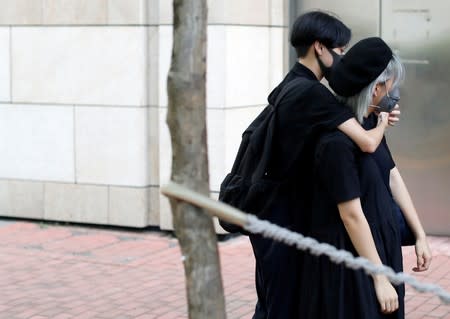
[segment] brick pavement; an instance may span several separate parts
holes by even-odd
[[[68,318],[159,319],[186,318],[186,302],[180,252],[176,240],[170,234],[148,230],[144,231],[82,227],[71,225],[62,226],[22,221],[0,221],[0,319],[63,319]],[[250,318],[255,301],[255,294],[253,281],[254,261],[250,246],[246,237],[238,237],[219,243],[226,298],[228,319]],[[408,319],[450,319],[450,306],[441,304],[437,298],[407,289],[406,303]],[[434,258],[432,267],[429,272],[416,275],[422,280],[440,284],[450,291],[450,237],[431,237]],[[405,270],[411,269],[414,261],[414,250],[408,247],[404,252]]]

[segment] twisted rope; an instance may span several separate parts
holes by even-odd
[[[352,269],[362,269],[368,274],[381,274],[387,276],[388,279],[395,284],[404,283],[408,284],[418,291],[431,293],[439,297],[441,301],[447,304],[450,303],[450,293],[446,291],[438,285],[421,283],[412,276],[402,272],[397,273],[391,268],[384,265],[375,265],[365,258],[359,257],[355,257],[350,253],[344,250],[339,250],[333,246],[325,243],[320,243],[316,240],[291,231],[266,221],[261,220],[253,215],[246,214],[230,206],[212,199],[206,196],[197,193],[181,185],[172,182],[161,188],[162,193],[167,196],[179,199],[205,209],[210,215],[215,216],[234,224],[241,226],[248,231],[254,234],[259,234],[276,240],[295,247],[300,250],[307,251],[314,255],[326,255],[336,264],[342,263]]]
[[[412,276],[402,272],[397,273],[390,267],[383,265],[375,265],[367,259],[362,257],[354,257],[351,253],[344,250],[339,250],[330,244],[324,243],[320,243],[314,239],[281,227],[264,220],[261,220],[252,215],[247,215],[247,223],[242,227],[246,230],[254,234],[260,234],[265,237],[273,239],[291,246],[295,246],[298,250],[307,251],[316,256],[323,255],[329,256],[330,260],[337,264],[342,263],[353,270],[362,269],[368,274],[377,274],[385,275],[392,283],[397,284],[404,283],[408,284],[418,291],[424,293],[431,293],[439,297],[446,304],[450,303],[450,294],[438,285],[422,283],[417,280]]]

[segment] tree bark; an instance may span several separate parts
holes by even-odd
[[[168,109],[167,122],[170,130],[172,146],[172,180],[200,193],[209,195],[209,183],[206,120],[206,45],[207,23],[207,0],[173,0],[174,15],[172,60],[167,82],[168,94]],[[216,236],[212,219],[200,209],[186,203],[171,199],[174,229],[182,250],[186,281],[189,319],[217,318],[226,319],[224,298]]]

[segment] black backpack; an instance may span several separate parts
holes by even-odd
[[[267,208],[265,204],[269,202],[276,194],[283,181],[277,180],[269,179],[267,175],[267,170],[273,149],[273,139],[275,132],[276,113],[277,107],[282,99],[290,90],[297,89],[302,89],[304,92],[316,82],[302,78],[295,78],[285,85],[277,97],[274,105],[269,104],[264,109],[248,127],[243,133],[241,142],[231,172],[227,174],[220,187],[219,200],[243,211],[260,217]],[[231,233],[238,233],[249,234],[239,226],[227,222],[219,219],[220,225],[227,231]]]

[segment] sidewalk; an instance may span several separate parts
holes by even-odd
[[[179,248],[176,240],[171,235],[154,231],[133,232],[129,230],[94,228],[75,226],[61,226],[19,221],[0,221],[0,319],[60,319],[71,318],[132,319],[159,319],[188,318],[184,286],[184,276]],[[255,303],[254,276],[254,258],[247,237],[238,237],[219,243],[228,314],[228,319],[250,318]],[[420,280],[439,284],[450,292],[450,237],[430,237],[434,258],[432,267],[428,272],[416,275]],[[428,294],[419,294],[407,286],[406,307],[408,319],[450,319],[450,305],[441,304],[439,299]],[[414,251],[409,246],[404,252],[404,269],[409,272],[414,262]]]

